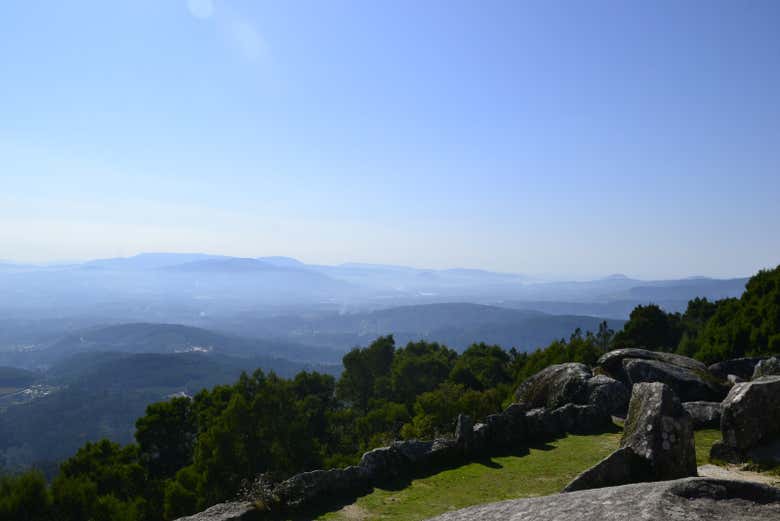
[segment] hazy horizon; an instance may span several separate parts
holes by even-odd
[[[359,265],[394,268],[405,268],[419,270],[473,270],[522,276],[528,278],[528,282],[585,281],[617,277],[640,280],[654,280],[653,277],[645,277],[623,271],[611,273],[595,273],[591,274],[581,273],[524,273],[513,271],[491,270],[483,267],[454,265],[437,267],[408,264],[395,264],[383,262],[366,262],[347,259],[341,262],[329,263],[312,261],[288,255],[279,254],[230,255],[217,252],[193,251],[141,251],[118,257],[102,257],[71,259],[24,260],[0,258],[0,264],[12,264],[42,267],[53,267],[75,265],[89,262],[122,258],[127,259],[139,256],[150,255],[199,255],[253,259],[285,258],[301,262],[305,266],[331,266],[336,267],[348,265]],[[726,276],[715,276],[699,273],[669,277],[671,280],[703,277],[717,279],[748,278],[756,272]],[[775,266],[766,266],[758,269],[773,269]]]
[[[0,258],[29,263],[128,256],[144,251],[203,251],[245,257],[282,254],[317,264],[360,262],[436,268],[467,268],[571,278],[599,278],[616,272],[643,279],[747,276],[780,263],[780,204],[780,66],[780,4],[771,1],[631,4],[616,2],[271,2],[188,0],[166,2],[138,0],[121,2],[9,3],[0,8],[0,59],[4,67],[0,99]]]

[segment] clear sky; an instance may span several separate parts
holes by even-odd
[[[130,255],[143,251],[199,251],[247,256],[290,255],[311,263],[378,262],[430,267],[475,267],[536,274],[587,276],[619,272],[647,278],[695,275],[733,276],[780,264],[780,1],[433,1],[246,1],[214,0],[52,1],[19,0],[0,3],[0,257],[28,262]]]

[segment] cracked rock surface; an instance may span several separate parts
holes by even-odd
[[[437,521],[600,521],[752,521],[780,519],[780,490],[770,486],[753,483],[705,478],[685,478],[680,480],[635,484],[581,491],[535,498],[519,499],[476,506],[443,514],[431,519]]]

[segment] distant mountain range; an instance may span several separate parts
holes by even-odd
[[[472,269],[429,270],[399,266],[350,263],[334,266],[306,264],[290,257],[243,258],[197,253],[143,253],[132,257],[104,259],[59,266],[36,266],[10,263],[0,267],[0,351],[24,348],[43,349],[67,333],[79,332],[90,327],[129,323],[181,324],[236,335],[343,349],[391,326],[400,338],[432,338],[431,334],[459,346],[481,335],[480,339],[534,347],[573,323],[592,329],[592,321],[581,318],[556,319],[536,317],[536,325],[526,317],[512,316],[512,327],[486,327],[506,321],[496,310],[445,311],[459,317],[456,323],[426,324],[424,328],[410,328],[404,323],[389,322],[378,312],[410,306],[439,305],[457,302],[568,316],[625,319],[636,305],[654,302],[673,312],[683,310],[689,299],[699,296],[714,299],[741,295],[747,278],[727,279],[696,278],[661,281],[641,281],[618,274],[592,281],[538,282],[523,275]],[[482,317],[479,328],[469,331],[461,322],[470,312]],[[432,318],[437,312],[428,310],[424,316]],[[550,326],[557,321],[561,329]]]
[[[77,354],[109,352],[125,354],[140,354],[144,353],[167,354],[196,353],[213,356],[221,356],[253,361],[255,367],[262,367],[286,374],[294,374],[298,371],[320,366],[339,366],[343,351],[339,350],[308,346],[280,338],[270,340],[266,339],[246,338],[211,331],[201,328],[176,324],[131,323],[106,326],[91,327],[67,334],[38,348],[0,351],[0,365],[45,369],[57,364]]]

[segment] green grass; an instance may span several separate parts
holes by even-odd
[[[718,429],[705,429],[703,430],[699,430],[694,433],[696,452],[697,465],[699,466],[710,463],[716,463],[710,461],[709,457],[710,449],[715,442],[721,440],[721,431]]]
[[[481,462],[472,463],[412,481],[411,485],[401,490],[389,490],[377,489],[344,509],[329,513],[318,519],[325,521],[367,520],[408,521],[425,519],[444,512],[472,505],[515,498],[545,495],[558,492],[575,476],[607,456],[618,446],[621,433],[610,433],[593,436],[570,436],[550,443],[547,450],[533,449],[526,455],[497,457]]]
[[[571,436],[549,443],[550,450],[531,449],[527,455],[497,457],[481,462],[472,463],[415,480],[407,487],[401,490],[377,489],[341,510],[328,513],[318,519],[324,521],[409,521],[425,519],[447,511],[478,504],[509,499],[557,493],[575,476],[599,461],[617,448],[622,432],[589,436]],[[721,433],[717,428],[695,431],[697,465],[709,464],[709,452],[713,443],[721,439]]]

